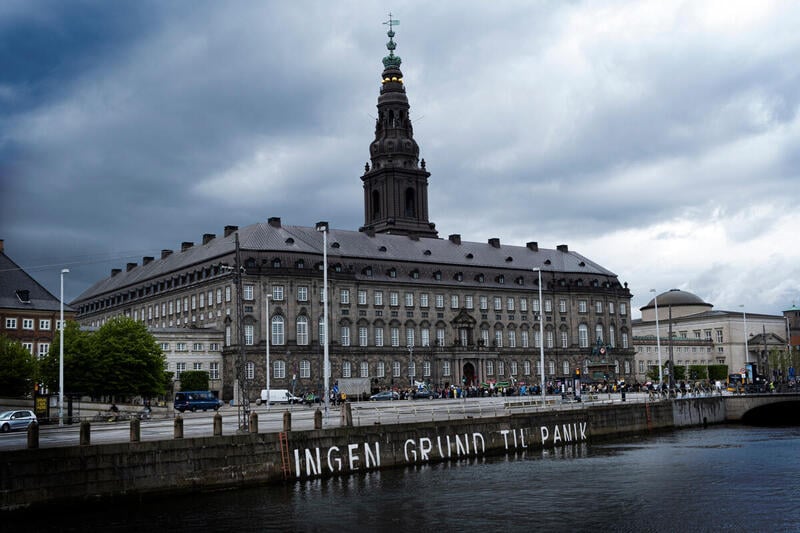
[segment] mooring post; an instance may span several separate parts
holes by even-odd
[[[140,442],[141,438],[141,424],[139,418],[133,418],[130,422],[130,442]]]
[[[353,426],[351,406],[350,402],[344,402],[341,409],[341,426],[346,427],[351,427]]]
[[[80,435],[79,442],[81,446],[86,446],[90,445],[91,437],[91,423],[87,420],[83,420],[80,425]]]
[[[259,432],[258,423],[258,414],[254,411],[252,411],[249,416],[249,432],[257,434]]]
[[[317,430],[322,429],[322,412],[318,407],[314,413],[314,429]]]
[[[213,418],[213,436],[222,436],[223,431],[222,422],[222,416],[218,411]]]
[[[288,410],[284,412],[283,417],[283,431],[286,432],[290,432],[291,430],[291,414]]]
[[[27,433],[27,447],[30,449],[34,449],[39,448],[39,427],[38,423],[34,422],[28,426]]]
[[[184,435],[184,430],[183,419],[181,415],[177,415],[174,421],[174,439],[182,439]]]

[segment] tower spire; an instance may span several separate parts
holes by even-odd
[[[389,27],[387,48],[390,54],[382,59],[384,68],[382,73],[374,140],[370,146],[370,164],[366,165],[362,178],[364,188],[365,224],[362,230],[383,233],[415,235],[422,237],[438,237],[435,225],[428,220],[427,190],[429,174],[426,169],[424,160],[419,160],[419,147],[413,137],[413,129],[409,114],[409,105],[400,68],[401,58],[393,53],[396,48],[394,27],[400,24],[389,12],[388,20],[382,23]]]

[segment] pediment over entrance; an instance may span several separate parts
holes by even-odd
[[[461,327],[474,327],[477,323],[476,319],[469,314],[465,308],[462,308],[459,312],[450,323],[456,328]]]

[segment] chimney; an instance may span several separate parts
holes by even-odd
[[[181,252],[184,252],[192,247],[193,247],[194,243],[193,242],[185,241],[181,243]]]
[[[527,243],[526,242],[526,246],[529,250],[533,251],[537,251],[539,250],[538,246],[538,242],[532,241]]]
[[[142,264],[143,266],[148,264],[152,262],[154,259],[154,257],[150,256],[145,256],[144,258],[143,256]]]
[[[164,259],[169,256],[173,253],[173,251],[168,249],[162,249],[161,254],[161,259]]]
[[[450,242],[459,245],[461,244],[461,235],[459,234],[451,234],[448,238]]]
[[[0,253],[2,253],[4,249],[4,240],[2,239],[0,239]]]
[[[111,276],[113,277],[121,273],[121,269],[117,268],[115,268],[111,270]]]
[[[281,221],[280,217],[270,217],[268,220],[268,224],[272,227],[279,228],[281,228]]]
[[[203,245],[207,244],[217,236],[214,234],[207,233],[203,235],[202,241]]]
[[[224,227],[224,237],[228,237],[230,235],[234,233],[238,230],[238,226],[232,225],[228,225]]]
[[[557,250],[562,252],[567,253],[568,251],[568,245],[564,244],[562,244],[557,246]]]
[[[500,248],[500,239],[498,238],[490,238],[488,241],[488,242],[491,246],[496,248]]]
[[[133,262],[135,263],[127,263],[126,268],[126,272],[129,271],[130,271],[137,266],[137,263]]]

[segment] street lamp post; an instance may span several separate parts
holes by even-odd
[[[786,344],[787,348],[787,354],[791,354],[791,339],[790,330],[789,317],[785,315],[784,317],[786,324],[786,330],[787,340]]]
[[[265,318],[266,326],[266,363],[265,370],[266,374],[267,408],[268,412],[270,409],[270,398],[271,400],[270,391],[270,345],[271,339],[270,330],[271,326],[270,311],[270,306],[269,304],[270,294],[265,295],[266,319]]]
[[[540,329],[540,358],[542,398],[544,403],[546,393],[544,351],[544,346],[543,323],[544,320],[542,294],[542,286],[541,269],[537,267],[532,270],[538,273],[538,291],[539,307]]]
[[[656,323],[657,350],[658,357],[659,377],[659,388],[663,382],[663,372],[661,355],[660,338],[659,320],[658,309],[657,294],[655,289],[651,289],[650,292],[654,293],[655,297],[654,299],[655,303]]]
[[[329,343],[328,320],[328,276],[327,253],[327,234],[329,227],[327,222],[321,221],[316,224],[316,230],[322,232],[323,236],[323,319],[324,323],[323,327],[324,341],[323,349],[324,405],[326,417],[328,413],[330,401],[329,396]]]
[[[64,396],[64,274],[70,273],[69,269],[62,269],[60,277],[60,299],[59,352],[59,395],[58,406],[59,426],[63,428],[64,422],[63,416]]]
[[[409,361],[408,372],[409,374],[410,386],[413,392],[414,386],[414,377],[412,372],[413,366],[413,345],[409,344],[407,348],[409,352]]]
[[[745,346],[745,363],[749,362],[749,349],[748,342],[747,327],[746,312],[744,308],[744,304],[738,305],[743,309],[742,313],[743,313],[744,340]]]

